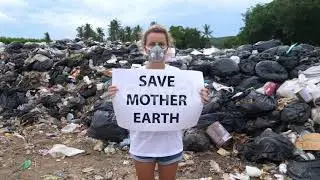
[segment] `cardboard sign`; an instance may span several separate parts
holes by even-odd
[[[180,130],[192,127],[196,125],[202,111],[203,105],[201,101],[200,91],[204,87],[203,72],[185,70],[171,71],[143,69],[113,69],[112,85],[117,86],[119,90],[113,100],[114,109],[118,125],[126,129],[142,131],[173,131]]]

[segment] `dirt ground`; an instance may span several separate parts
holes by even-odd
[[[132,160],[128,154],[128,151],[117,148],[115,154],[108,154],[103,151],[94,150],[97,141],[87,137],[84,134],[85,130],[79,130],[79,132],[66,134],[61,133],[55,126],[43,124],[38,124],[24,129],[15,133],[8,133],[0,132],[0,180],[43,180],[68,179],[75,180],[90,179],[97,180],[101,179],[132,180],[136,179],[135,172]],[[180,165],[177,176],[178,179],[197,179],[204,178],[217,180],[222,179],[224,173],[233,173],[239,170],[243,172],[243,165],[240,160],[229,156],[222,156],[216,153],[216,148],[211,151],[200,153],[185,152],[185,159]],[[49,154],[44,154],[45,150],[51,149],[54,144],[62,144],[83,150],[86,152],[70,157],[53,157]],[[20,169],[25,160],[31,160],[31,166],[26,169]],[[221,171],[219,173],[211,167],[214,160],[220,167]]]

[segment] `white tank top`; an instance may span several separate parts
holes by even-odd
[[[183,151],[183,132],[181,131],[154,132],[132,131],[130,131],[130,146],[129,153],[130,153],[137,156],[154,157],[161,157],[170,156],[179,153]],[[176,71],[181,69],[172,66],[166,65],[164,70],[167,71]],[[145,68],[145,66],[144,66],[140,68]]]

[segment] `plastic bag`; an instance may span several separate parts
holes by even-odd
[[[320,160],[318,159],[319,160],[305,161],[290,161],[287,168],[289,177],[290,177],[295,180],[319,180],[320,176]]]
[[[256,74],[260,77],[266,80],[275,81],[283,81],[287,79],[288,79],[288,73],[285,68],[278,63],[274,61],[262,61],[258,63],[257,64],[255,68]]]
[[[276,106],[276,101],[274,98],[261,94],[258,93],[254,91],[251,91],[249,95],[248,95],[237,103],[246,113],[251,114],[259,114],[270,111],[275,110]]]
[[[241,72],[245,73],[243,74],[254,75],[255,73],[255,67],[257,63],[258,62],[253,61],[249,59],[243,59],[245,60],[240,60],[239,67]]]
[[[295,147],[293,143],[286,137],[284,135],[278,134],[274,132],[270,129],[268,127],[262,134],[246,144],[241,152],[247,160],[255,162],[260,162],[258,163],[265,161],[265,160],[275,162],[280,162],[285,160],[293,156],[293,151]]]
[[[88,135],[93,138],[104,140],[106,140],[119,143],[120,142],[128,136],[128,131],[118,126],[113,112],[103,111],[99,110],[94,113],[90,127],[88,130]]]
[[[183,141],[184,150],[188,151],[201,152],[209,150],[210,148],[211,143],[209,138],[205,133],[204,131],[193,128],[192,129],[188,129],[184,134]]]
[[[232,60],[228,58],[224,58],[226,59],[219,59],[212,63],[211,70],[211,75],[212,77],[216,75],[221,77],[233,75],[238,73],[239,72],[239,68],[237,63],[236,63]]]
[[[291,123],[303,123],[307,121],[311,114],[311,108],[308,104],[304,103],[297,102],[293,102],[287,106],[282,110],[281,115],[281,121]]]

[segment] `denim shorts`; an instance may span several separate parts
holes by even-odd
[[[133,159],[139,162],[156,162],[160,165],[167,165],[178,162],[183,158],[183,152],[181,152],[179,153],[171,156],[161,157],[149,157],[139,156],[131,155]]]

